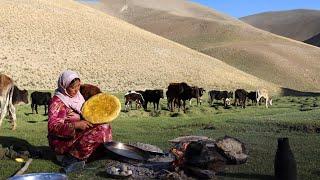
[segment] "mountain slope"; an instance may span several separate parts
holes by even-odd
[[[73,1],[63,0],[52,1],[48,0],[31,0],[26,3],[22,0],[5,0],[0,2],[1,9],[0,14],[0,73],[8,74],[15,80],[19,87],[31,89],[54,89],[59,74],[66,69],[71,69],[80,73],[83,82],[96,84],[104,90],[113,91],[124,91],[132,89],[157,88],[166,88],[169,82],[176,82],[183,81],[208,88],[225,89],[231,89],[242,87],[254,89],[260,87],[265,87],[275,91],[279,87],[238,70],[220,61],[138,28],[120,20]]]
[[[312,45],[320,47],[320,33],[312,37],[311,38],[304,41],[305,43],[312,44]]]
[[[101,3],[94,3],[86,4],[106,13],[117,17],[146,30],[167,38],[221,60],[241,70],[265,80],[287,87],[304,91],[320,91],[320,78],[318,74],[320,67],[319,57],[320,55],[320,49],[309,45],[260,30],[238,20],[210,9],[188,1],[182,0],[101,0]]]
[[[283,36],[300,41],[304,41],[314,36],[320,32],[320,22],[319,24],[320,16],[320,10],[314,10],[298,9],[296,10],[282,11],[261,13],[240,18],[241,20],[258,28]]]

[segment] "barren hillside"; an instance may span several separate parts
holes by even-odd
[[[207,56],[176,43],[148,32],[101,12],[71,0],[30,0],[26,1],[20,0],[1,0],[0,5],[0,72],[11,76],[16,82],[19,87],[30,89],[54,89],[59,74],[66,69],[71,69],[79,72],[84,82],[95,84],[107,91],[124,91],[132,89],[157,88],[166,88],[169,82],[175,82],[184,81],[194,85],[204,86],[205,88],[226,89],[232,89],[240,87],[254,89],[265,86],[271,90],[277,90],[277,86],[245,73],[214,58]]]
[[[115,16],[146,30],[167,38],[221,60],[241,70],[265,80],[287,87],[304,91],[320,91],[320,79],[319,75],[320,67],[320,49],[297,41],[279,36],[253,27],[243,22],[205,7],[199,5],[186,0],[101,0],[100,3],[94,3],[86,4],[108,14]]]
[[[304,41],[320,33],[320,10],[316,10],[296,9],[298,10],[281,11],[271,12],[267,12],[258,14],[250,15],[239,19],[258,28],[283,36],[300,41]]]

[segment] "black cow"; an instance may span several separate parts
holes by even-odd
[[[35,109],[37,115],[38,113],[37,106],[40,105],[44,105],[45,112],[45,116],[47,113],[48,105],[51,98],[51,93],[49,92],[40,92],[36,91],[31,93],[31,106],[32,112],[34,115],[34,111]]]
[[[179,112],[180,110],[181,104],[181,100],[183,102],[183,106],[184,112],[186,112],[186,108],[185,105],[186,105],[185,101],[191,99],[192,97],[192,89],[187,83],[183,82],[181,83],[170,83],[168,87],[168,91],[166,92],[168,101],[168,106],[170,111],[174,111],[174,103],[177,102],[178,104]]]
[[[247,96],[248,100],[251,100],[252,104],[257,104],[257,92],[255,91],[250,91]]]
[[[230,105],[230,98],[233,98],[233,93],[231,90],[230,92],[226,91],[220,91],[212,90],[208,92],[209,98],[209,104],[212,105],[213,105],[213,101],[216,99],[217,100],[223,100],[224,104],[224,106],[226,109],[227,105]]]
[[[164,90],[160,89],[151,90],[148,89],[144,91],[137,91],[137,92],[142,94],[143,97],[145,102],[144,102],[143,106],[145,111],[147,111],[147,106],[149,102],[152,103],[153,103],[154,110],[159,110],[159,103],[161,98],[164,98],[163,91]]]
[[[189,99],[190,103],[190,107],[192,102],[192,100],[191,102],[192,98],[195,98],[196,98],[197,102],[197,104],[198,106],[200,102],[200,106],[202,102],[201,97],[202,97],[204,92],[205,92],[205,89],[204,88],[200,88],[196,86],[194,86],[190,88],[192,88],[191,94],[192,92],[191,96],[192,94],[192,96],[193,97]]]
[[[234,105],[236,106],[241,105],[242,108],[245,108],[246,104],[246,100],[248,95],[248,92],[246,90],[242,89],[237,89],[235,92],[235,98]]]

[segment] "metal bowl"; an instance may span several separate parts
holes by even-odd
[[[29,173],[31,174],[17,175],[12,177],[7,180],[50,180],[66,180],[68,179],[66,175],[65,174],[57,173]]]

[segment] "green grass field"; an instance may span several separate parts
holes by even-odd
[[[162,100],[161,106],[163,110],[159,113],[151,112],[146,112],[142,110],[132,110],[128,112],[121,112],[120,116],[112,123],[113,133],[114,140],[124,142],[140,142],[147,143],[159,146],[164,150],[168,150],[172,145],[167,141],[179,136],[192,135],[202,135],[210,137],[214,139],[227,135],[236,137],[246,143],[249,150],[249,158],[246,164],[231,167],[227,167],[225,176],[220,176],[219,179],[272,179],[273,175],[273,162],[277,144],[277,138],[282,137],[289,137],[290,145],[296,159],[299,179],[320,179],[320,98],[316,97],[278,97],[273,100],[274,105],[267,109],[263,106],[249,106],[245,109],[232,107],[229,109],[225,109],[221,106],[211,107],[205,101],[202,106],[196,106],[194,101],[192,106],[188,110],[186,114],[182,113],[172,113],[166,110],[166,100]],[[30,114],[31,110],[30,105],[19,105],[17,109],[18,126],[16,131],[11,131],[8,121],[5,119],[0,130],[0,144],[5,145],[11,144],[17,147],[26,145],[45,150],[48,146],[47,137],[47,116],[42,115],[44,114],[43,106],[39,106],[40,114],[36,115]],[[103,159],[87,165],[88,169],[80,173],[69,174],[69,179],[103,179],[102,175],[105,168]],[[60,167],[52,160],[48,159],[34,159],[26,173],[41,172],[58,172]],[[5,179],[9,177],[21,168],[22,164],[11,160],[0,160],[0,179]],[[152,106],[149,105],[148,109],[151,110]],[[119,98],[123,101],[122,94]],[[209,129],[204,127],[213,126]]]

